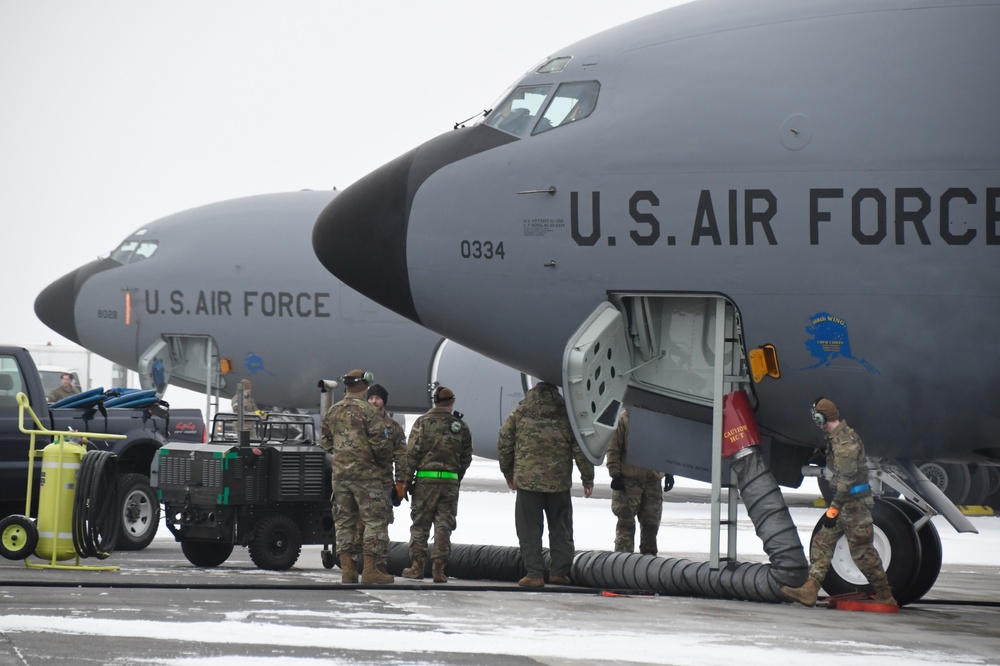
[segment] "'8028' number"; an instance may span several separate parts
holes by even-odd
[[[502,260],[505,255],[503,242],[495,243],[491,241],[467,240],[462,240],[460,245],[461,249],[461,257],[468,259],[489,259],[498,258]]]

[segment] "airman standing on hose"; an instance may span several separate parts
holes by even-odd
[[[840,417],[839,410],[833,402],[825,398],[818,398],[811,410],[814,421],[826,434],[828,445],[826,451],[826,466],[833,475],[830,482],[835,494],[811,542],[809,576],[805,584],[798,588],[782,587],[782,592],[787,598],[807,606],[815,606],[820,587],[828,572],[835,546],[842,535],[846,536],[851,556],[858,568],[875,590],[875,603],[896,605],[881,559],[873,544],[873,522],[871,513],[874,503],[870,487],[866,455],[862,439]]]

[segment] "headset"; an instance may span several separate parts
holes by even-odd
[[[814,421],[817,426],[822,428],[827,423],[827,419],[825,415],[817,410],[815,405],[826,397],[821,396],[814,400],[811,409],[811,414]]]
[[[454,392],[451,396],[443,397],[440,395],[443,388],[445,387],[438,385],[434,390],[432,396],[432,400],[434,404],[438,404],[442,402],[447,402],[451,401],[455,399]]]
[[[374,381],[373,373],[369,372],[365,372],[362,378],[346,375],[342,376],[341,379],[345,386],[352,386],[363,381],[365,384],[370,386]]]

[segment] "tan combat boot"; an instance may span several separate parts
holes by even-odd
[[[875,592],[874,601],[877,603],[889,605],[898,606],[898,604],[892,593],[891,588],[886,581],[878,585],[875,585]]]
[[[356,564],[352,554],[348,552],[339,553],[340,564],[342,571],[342,584],[351,584],[358,583],[358,574]]]
[[[518,585],[522,587],[535,588],[541,588],[545,586],[544,578],[540,577],[532,577],[527,575],[518,580]]]
[[[411,556],[412,565],[402,571],[402,576],[409,579],[422,580],[424,576],[425,560],[425,556],[422,554]]]
[[[810,577],[803,586],[796,588],[791,588],[784,585],[781,590],[785,597],[789,599],[810,607],[815,606],[819,589],[822,584],[817,579]]]
[[[432,567],[433,581],[435,583],[448,583],[448,578],[445,574],[444,569],[446,562],[444,559],[434,558]]]
[[[394,577],[389,575],[387,571],[382,571],[375,561],[375,555],[365,554],[364,559],[364,570],[361,577],[362,584],[389,584],[394,583]]]

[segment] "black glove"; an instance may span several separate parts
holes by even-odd
[[[622,476],[612,476],[610,486],[612,490],[616,490],[621,491],[625,489],[625,485],[624,480]]]
[[[665,474],[663,480],[663,492],[669,492],[674,486],[675,480],[673,474]]]
[[[836,526],[839,513],[839,510],[831,506],[822,516],[819,522],[820,526],[824,528],[832,528]]]
[[[391,499],[393,507],[399,507],[402,501],[402,497],[398,494],[396,485],[391,486]]]

